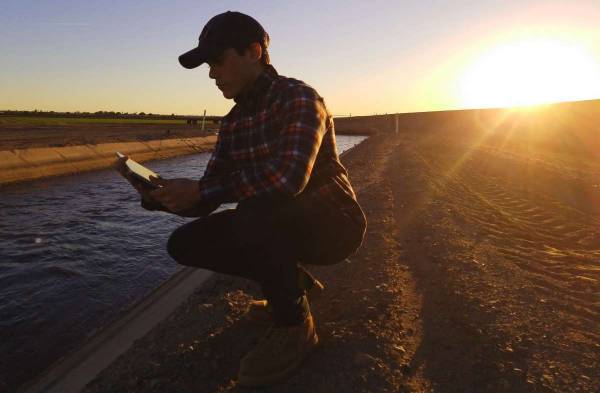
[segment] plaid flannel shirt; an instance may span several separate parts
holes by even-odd
[[[322,196],[335,203],[344,197],[339,193],[340,187],[346,197],[357,199],[348,179],[347,172],[340,162],[336,147],[333,119],[326,107],[323,99],[313,88],[301,81],[279,75],[272,65],[268,65],[246,93],[234,98],[236,104],[222,120],[215,148],[199,185],[202,202],[218,204],[241,201],[248,198],[267,195],[276,196],[294,196],[311,188],[311,177],[321,176],[328,179],[329,184],[319,184],[318,191]]]

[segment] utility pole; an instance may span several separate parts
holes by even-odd
[[[204,112],[201,125],[201,131],[204,131],[205,125],[206,110],[205,108]]]

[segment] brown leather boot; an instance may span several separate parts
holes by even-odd
[[[239,373],[239,384],[243,386],[260,386],[276,384],[284,381],[291,376],[304,359],[316,348],[318,341],[315,325],[312,315],[309,310],[307,317],[301,324],[294,326],[283,326],[271,325],[265,334],[260,340],[255,348],[246,355],[241,361]]]

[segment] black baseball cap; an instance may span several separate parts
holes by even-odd
[[[241,46],[245,46],[253,42],[257,42],[267,48],[269,43],[269,36],[260,24],[253,18],[245,14],[234,11],[229,11],[212,17],[205,25],[199,37],[199,42],[197,47],[179,56],[179,61],[183,67],[190,69],[197,67],[207,61],[216,57],[226,49]]]

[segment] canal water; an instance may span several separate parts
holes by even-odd
[[[179,268],[166,252],[166,240],[175,228],[192,219],[143,209],[137,192],[111,168],[79,174],[39,180],[0,188],[0,355],[0,392],[12,390],[30,379],[77,346],[97,329],[113,321],[119,313],[138,301],[172,275]],[[166,178],[201,178],[211,153],[202,153],[144,163]],[[365,136],[341,136],[337,138],[339,154],[362,141]],[[224,205],[221,209],[236,205]]]

